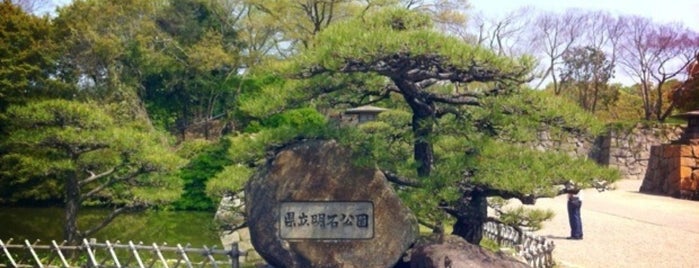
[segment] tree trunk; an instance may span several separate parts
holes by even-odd
[[[462,237],[470,243],[477,245],[480,243],[483,233],[483,226],[487,219],[487,200],[485,195],[479,191],[472,191],[470,192],[465,192],[463,196],[458,200],[457,209],[458,212],[456,216],[457,220],[453,227],[453,231],[452,234]]]
[[[596,107],[599,97],[599,92],[602,85],[598,84],[600,83],[594,82],[593,86],[594,88],[594,93],[591,105],[591,112],[593,115],[596,111]]]
[[[657,121],[662,122],[664,118],[663,117],[663,111],[662,107],[663,101],[663,95],[662,88],[664,84],[664,80],[660,81],[658,81],[658,85],[656,87],[656,92],[657,96],[655,106],[655,112]]]
[[[431,118],[427,117],[422,117],[414,113],[412,123],[413,132],[415,137],[414,144],[414,159],[419,163],[419,167],[417,168],[418,176],[423,177],[428,177],[431,173],[434,159],[432,143],[428,139],[433,130]]]
[[[644,115],[644,119],[650,121],[652,118],[652,112],[650,94],[650,90],[648,85],[647,84],[646,80],[642,80],[642,84],[640,85],[642,93],[643,101]]]
[[[80,206],[80,188],[78,180],[75,174],[71,174],[66,182],[65,189],[65,215],[64,230],[63,234],[64,238],[68,243],[72,243],[80,239],[79,234],[77,223],[77,219],[78,213]]]
[[[411,109],[412,113],[412,129],[414,137],[414,159],[419,165],[417,172],[419,177],[426,177],[430,175],[433,167],[434,158],[433,149],[430,139],[433,129],[434,120],[436,119],[436,109],[433,102],[420,94],[422,89],[414,83],[409,82],[403,79],[392,79],[395,85],[399,88],[404,99]]]

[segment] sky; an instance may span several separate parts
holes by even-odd
[[[681,22],[686,26],[696,31],[699,31],[699,0],[469,0],[473,11],[481,12],[488,17],[500,17],[519,8],[529,6],[540,10],[551,11],[563,11],[569,8],[577,8],[589,10],[604,10],[616,15],[637,15],[650,18],[659,23]]]
[[[540,11],[562,12],[572,8],[594,11],[599,10],[607,11],[613,15],[635,15],[649,18],[658,23],[674,23],[679,22],[694,31],[699,32],[699,0],[469,0],[471,7],[470,12],[481,13],[487,18],[501,18],[518,9],[526,7],[530,7]],[[612,81],[628,85],[635,83],[635,78],[627,75],[624,71],[617,70],[616,74]]]

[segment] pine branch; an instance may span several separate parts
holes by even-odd
[[[138,170],[119,178],[112,178],[107,181],[104,183],[94,188],[87,193],[82,195],[81,196],[81,200],[84,200],[93,196],[99,192],[119,181],[122,181],[131,179],[142,173],[143,173],[144,169],[143,168],[139,168]]]
[[[418,223],[431,229],[434,230],[438,228],[439,228],[438,224],[431,223],[426,221],[423,219],[418,217]]]
[[[465,105],[480,106],[480,102],[478,99],[477,94],[469,94],[447,95],[443,95],[431,93],[427,93],[427,98],[433,101],[443,103],[450,104]]]
[[[384,170],[382,170],[382,172],[387,179],[389,181],[395,183],[399,185],[413,187],[419,188],[424,187],[422,183],[412,179],[408,178],[402,177],[390,171]]]
[[[80,187],[81,186],[89,183],[111,174],[116,170],[116,167],[114,167],[102,173],[98,174],[96,174],[91,171],[87,170],[88,173],[90,173],[90,177],[87,178],[79,182]]]
[[[351,58],[345,59],[343,65],[337,69],[338,72],[347,73],[354,73],[358,72],[365,73],[371,72],[393,78],[399,78],[414,83],[425,83],[425,85],[430,85],[439,81],[462,82],[487,82],[510,81],[521,83],[528,82],[519,78],[527,73],[526,67],[512,72],[501,72],[496,69],[479,65],[476,61],[472,61],[469,66],[463,67],[453,65],[443,56],[436,54],[412,55],[405,52],[397,52],[371,61],[367,61]],[[336,72],[319,65],[315,65],[308,68],[298,75],[301,78],[308,78],[319,74]]]
[[[90,191],[87,193],[81,195],[80,199],[81,201],[91,197],[95,195],[97,193],[114,184],[117,180],[113,179],[109,179],[109,180],[102,184],[94,188]]]
[[[537,198],[543,197],[545,196],[541,196],[533,194],[525,194],[517,192],[498,189],[486,188],[488,189],[482,189],[482,193],[489,197],[493,196],[497,196],[501,197],[505,199],[515,198],[519,200],[524,204],[532,205],[535,204]]]
[[[110,214],[105,217],[99,225],[97,225],[90,229],[84,232],[81,232],[80,236],[83,237],[88,237],[107,226],[109,224],[118,216],[128,211],[128,210],[135,209],[132,207],[119,207],[110,212]]]

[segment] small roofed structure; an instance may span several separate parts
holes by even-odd
[[[679,140],[681,143],[698,144],[699,142],[699,109],[691,111],[676,115],[672,116],[675,118],[684,119],[688,121],[688,124],[682,135]]]
[[[345,110],[345,114],[351,115],[356,117],[359,124],[366,122],[375,120],[377,115],[382,112],[386,111],[387,109],[379,107],[368,105],[358,107]]]

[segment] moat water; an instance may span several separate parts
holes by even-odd
[[[185,245],[189,243],[192,247],[213,246],[221,246],[213,220],[214,212],[168,211],[146,211],[121,215],[106,227],[90,237],[102,242],[106,240],[126,242],[131,241],[149,243],[166,243],[173,245],[178,243]],[[11,238],[17,243],[26,239],[32,242],[38,239],[47,244],[52,240],[62,241],[62,228],[64,220],[63,208],[56,207],[42,208],[32,208],[0,207],[0,239],[6,242]],[[81,230],[85,230],[101,221],[110,212],[105,209],[82,209],[78,224]]]

